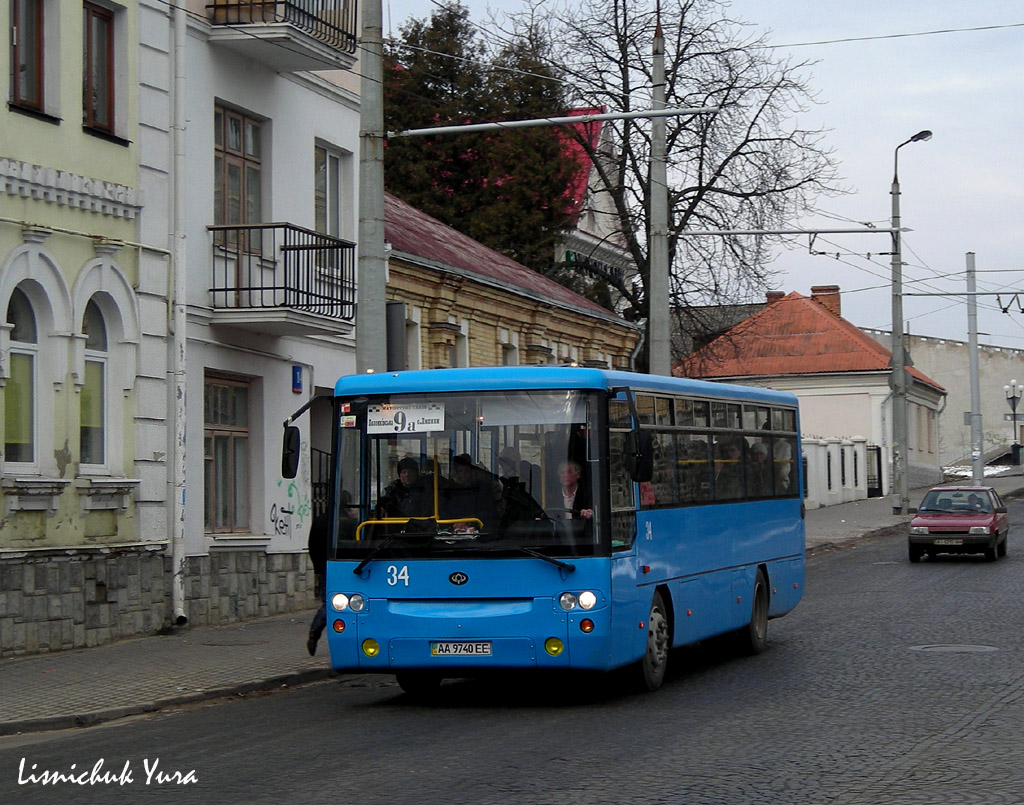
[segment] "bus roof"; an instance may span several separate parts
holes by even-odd
[[[336,382],[335,395],[342,396],[469,391],[562,389],[603,390],[620,387],[657,392],[679,393],[777,405],[796,405],[797,399],[793,394],[776,390],[686,378],[671,377],[585,367],[559,366],[498,366],[471,368],[416,370],[343,376]]]

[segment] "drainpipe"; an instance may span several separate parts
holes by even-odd
[[[185,101],[185,68],[187,27],[185,0],[174,0],[172,23],[174,39],[174,68],[172,138],[173,146],[172,169],[172,191],[173,201],[172,224],[172,352],[170,369],[173,374],[174,396],[172,414],[173,421],[172,468],[173,474],[171,540],[172,573],[171,588],[173,623],[181,627],[189,621],[185,611],[185,536],[186,494],[185,479],[186,457],[186,351],[187,343],[185,222],[186,218],[185,129],[186,120]]]

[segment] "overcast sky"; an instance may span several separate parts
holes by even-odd
[[[821,102],[809,112],[804,125],[830,129],[826,144],[833,149],[849,195],[821,200],[819,207],[830,217],[792,222],[801,228],[858,226],[862,221],[888,226],[894,148],[923,128],[934,131],[933,140],[904,146],[899,153],[902,224],[914,231],[903,234],[905,297],[904,314],[912,334],[966,340],[965,253],[975,252],[979,291],[1003,294],[979,297],[980,342],[1024,349],[1024,170],[1020,149],[1024,127],[1024,1],[1016,0],[732,0],[732,16],[751,23],[753,32],[768,31],[779,56],[818,62],[807,71],[808,83]],[[888,330],[891,325],[891,274],[888,236],[871,234],[820,237],[814,247],[828,255],[810,255],[807,237],[795,238],[791,248],[780,249],[773,267],[780,271],[778,289],[809,294],[810,285],[835,284],[841,286],[843,315],[857,326]],[[434,6],[427,0],[383,0],[385,37],[411,15],[425,17]],[[517,9],[520,0],[463,0],[476,22],[486,27],[489,9]],[[950,296],[909,296],[910,292],[955,294]],[[998,301],[1012,310],[1004,315]]]

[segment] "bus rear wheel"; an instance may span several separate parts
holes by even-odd
[[[653,598],[647,622],[647,635],[645,652],[640,664],[640,680],[647,691],[654,691],[661,687],[666,673],[671,641],[667,609],[660,591],[656,591]]]
[[[407,671],[396,673],[396,679],[401,689],[410,696],[419,697],[430,696],[437,692],[443,678],[438,674],[427,671]]]
[[[747,654],[754,655],[763,652],[767,645],[767,637],[769,604],[767,583],[762,570],[758,569],[755,577],[751,615],[751,619],[747,627],[740,630],[738,634],[742,651]]]

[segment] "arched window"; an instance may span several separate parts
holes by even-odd
[[[83,323],[83,333],[86,337],[85,343],[84,380],[80,395],[80,460],[82,465],[104,465],[106,458],[105,444],[106,426],[106,389],[107,331],[102,312],[96,303],[90,299],[86,307]]]
[[[13,328],[10,333],[10,374],[4,390],[5,410],[4,434],[5,438],[4,457],[6,462],[31,463],[35,461],[36,436],[35,431],[35,387],[36,359],[38,352],[38,336],[35,315],[27,295],[16,287],[11,294],[5,322]]]

